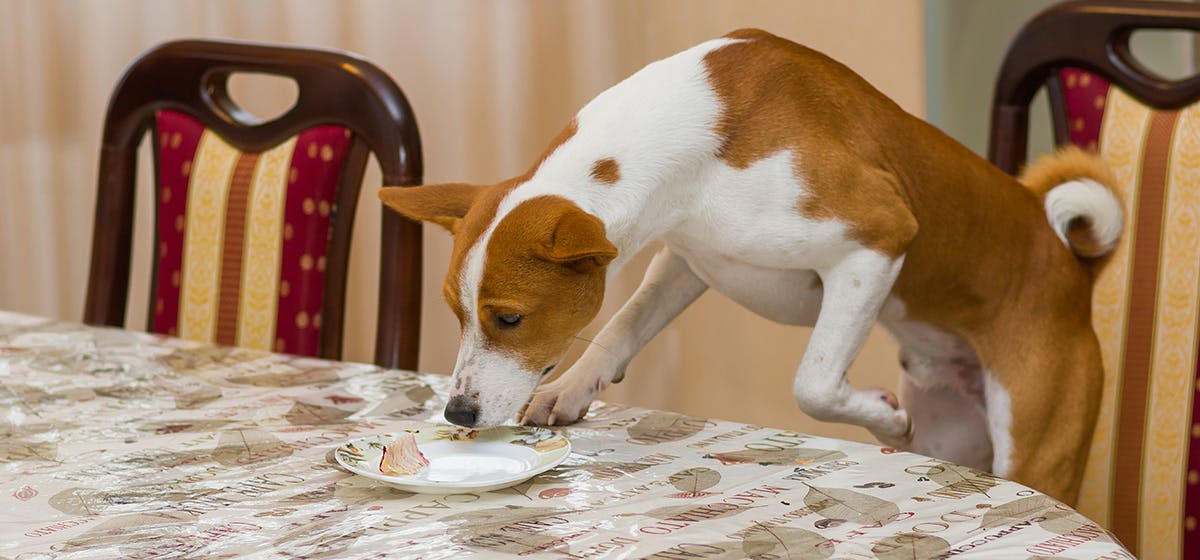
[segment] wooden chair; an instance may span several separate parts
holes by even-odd
[[[1070,2],[1051,7],[1030,21],[1012,41],[1001,69],[995,91],[989,154],[993,163],[1013,174],[1025,161],[1030,99],[1045,85],[1050,95],[1056,141],[1098,149],[1119,177],[1119,193],[1126,206],[1126,230],[1120,245],[1100,270],[1093,294],[1093,321],[1101,343],[1106,374],[1104,397],[1078,509],[1112,530],[1123,543],[1141,558],[1200,558],[1200,402],[1197,398],[1200,313],[1200,77],[1169,81],[1148,69],[1131,54],[1130,35],[1138,29],[1176,29],[1200,31],[1200,4],[1111,0],[1094,2]]]
[[[413,185],[423,179],[420,141],[414,115],[402,92],[381,69],[350,53],[246,43],[189,40],[165,43],[144,53],[125,70],[110,100],[104,127],[90,273],[84,320],[93,324],[120,326],[125,322],[134,211],[137,147],[146,132],[152,137],[155,173],[155,232],[149,330],[191,339],[337,359],[341,354],[347,269],[353,220],[367,158],[372,152],[380,163],[384,185]],[[421,226],[384,210],[375,361],[384,367],[417,368],[421,290]],[[294,80],[299,90],[294,106],[275,119],[261,123],[230,99],[229,76],[245,72],[282,76]]]

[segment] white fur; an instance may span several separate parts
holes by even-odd
[[[593,99],[577,114],[577,132],[545,159],[531,179],[513,190],[500,203],[495,218],[468,253],[459,280],[462,307],[467,311],[453,381],[461,390],[480,393],[480,425],[486,425],[515,415],[541,377],[520,367],[514,356],[505,356],[487,347],[477,316],[478,290],[486,264],[486,248],[497,225],[520,203],[545,194],[564,197],[604,221],[607,235],[618,247],[619,257],[609,268],[610,273],[652,239],[661,235],[685,217],[687,192],[682,189],[663,189],[656,186],[691,184],[696,169],[712,157],[718,142],[712,130],[721,105],[708,83],[702,59],[708,52],[735,41],[719,38],[651,64]],[[621,180],[615,185],[598,185],[591,177],[591,164],[606,157],[619,161]],[[494,392],[482,390],[484,384],[505,389]],[[474,372],[486,372],[486,382]]]
[[[1105,254],[1115,247],[1123,227],[1123,214],[1120,202],[1112,191],[1095,181],[1086,178],[1069,181],[1053,188],[1045,195],[1044,204],[1048,219],[1052,227],[1061,240],[1069,246],[1067,235],[1070,222],[1074,219],[1084,217],[1091,221],[1093,234],[1102,247],[1098,254]]]
[[[1011,430],[1012,419],[1011,402],[1008,392],[998,380],[989,372],[984,372],[985,395],[987,411],[988,426],[991,437],[993,450],[993,460],[991,472],[1000,476],[1008,476],[1011,468],[1013,445]]]

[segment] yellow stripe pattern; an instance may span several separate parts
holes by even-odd
[[[1175,558],[1181,553],[1181,516],[1162,512],[1183,512],[1184,473],[1190,424],[1190,396],[1195,375],[1195,336],[1200,296],[1200,184],[1200,106],[1191,106],[1181,112],[1173,136],[1168,171],[1155,315],[1154,343],[1143,449],[1139,554],[1147,558]]]
[[[225,209],[231,177],[240,153],[208,129],[202,133],[194,159],[188,190],[187,211],[181,286],[179,335],[183,338],[203,342],[212,342],[215,338],[225,217]]]
[[[1191,412],[1197,357],[1195,332],[1200,315],[1200,105],[1183,109],[1174,128],[1169,156],[1157,278],[1153,341],[1141,462],[1138,533],[1137,551],[1146,558],[1176,558],[1182,553],[1182,518],[1188,446],[1191,436]],[[1093,323],[1100,342],[1106,376],[1102,404],[1077,510],[1109,527],[1115,517],[1135,513],[1113,511],[1109,502],[1112,489],[1124,482],[1113,479],[1115,440],[1122,419],[1117,417],[1118,399],[1122,388],[1125,333],[1128,321],[1133,239],[1146,137],[1153,111],[1114,87],[1109,89],[1100,139],[1101,154],[1117,176],[1116,192],[1126,207],[1125,231],[1111,260],[1096,279],[1093,296]]]
[[[239,295],[237,346],[270,351],[274,347],[284,214],[290,159],[298,137],[293,137],[284,143],[262,154],[258,160],[250,188],[246,221],[246,232]]]
[[[1128,317],[1128,297],[1130,286],[1131,247],[1137,196],[1139,191],[1144,145],[1152,111],[1116,88],[1109,88],[1100,138],[1102,156],[1114,172],[1117,182],[1115,189],[1124,206],[1126,219],[1124,232],[1112,257],[1095,282],[1093,294],[1093,322],[1100,344],[1105,375],[1102,403],[1077,507],[1082,513],[1106,526],[1112,525],[1109,499],[1111,494],[1114,446],[1118,419],[1115,414],[1124,357],[1124,334]]]

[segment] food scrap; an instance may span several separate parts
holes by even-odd
[[[418,473],[430,463],[418,448],[413,434],[407,433],[384,447],[380,462],[379,469],[385,475],[413,475]]]

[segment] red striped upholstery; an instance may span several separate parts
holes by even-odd
[[[1154,110],[1098,78],[1076,70],[1060,72],[1071,142],[1098,150],[1116,172],[1127,211],[1126,234],[1098,278],[1093,300],[1094,324],[1101,343],[1106,373],[1104,398],[1078,509],[1110,528],[1126,546],[1144,558],[1200,558],[1200,473],[1200,414],[1194,398],[1200,386],[1200,182],[1200,105],[1173,111]]]
[[[326,257],[340,176],[351,138],[348,130],[334,126],[314,127],[263,153],[240,153],[202,126],[196,119],[178,112],[161,111],[156,114],[158,209],[154,311],[152,325],[153,331],[197,340],[309,355],[318,355]]]

